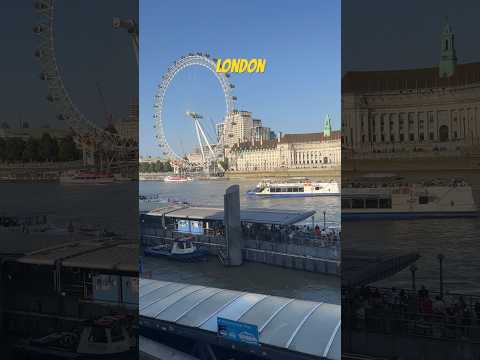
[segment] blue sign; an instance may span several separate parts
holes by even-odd
[[[221,337],[229,340],[243,343],[247,343],[253,345],[259,345],[259,337],[258,328],[256,325],[245,323],[240,322],[218,317],[217,320],[217,334]]]

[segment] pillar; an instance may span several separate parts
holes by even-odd
[[[243,240],[241,236],[240,211],[240,194],[239,185],[233,185],[226,189],[224,197],[224,215],[225,235],[227,247],[227,257],[230,265],[237,266],[242,264],[243,260],[242,252],[243,244]]]

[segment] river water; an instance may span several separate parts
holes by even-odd
[[[225,267],[212,257],[208,262],[197,264],[174,263],[160,259],[145,258],[144,269],[147,274],[153,278],[169,281],[174,281],[253,292],[340,304],[340,278],[333,276],[304,272],[256,263],[246,263],[239,267]],[[240,187],[240,201],[242,207],[255,208],[316,210],[315,222],[323,223],[324,210],[326,222],[330,226],[340,226],[340,197],[325,197],[285,199],[259,199],[245,196],[246,191],[254,187],[258,181],[252,180],[243,180],[235,181],[223,180],[205,181],[199,180],[186,183],[166,183],[159,181],[140,181],[139,193],[148,197],[157,197],[159,202],[141,203],[141,210],[160,206],[169,200],[185,201],[193,205],[223,207],[223,195],[229,186],[237,183]],[[311,220],[307,220],[306,224],[311,225]]]
[[[441,253],[446,257],[443,262],[445,291],[480,295],[480,218],[454,218],[448,219],[391,220],[373,221],[343,222],[342,227],[342,247],[357,249],[374,254],[392,252],[417,252],[422,256],[417,263],[416,282],[417,287],[424,285],[433,290],[439,290],[439,262],[436,256]],[[441,178],[450,179],[454,177],[464,178],[472,187],[477,207],[480,203],[480,174],[473,172],[466,173],[452,172],[447,175],[443,172],[436,174],[427,173],[400,174],[409,180],[414,181],[430,178]],[[412,286],[411,274],[410,269],[406,269],[390,278],[377,283],[380,286],[393,286],[407,288]]]

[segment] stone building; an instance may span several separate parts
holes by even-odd
[[[455,44],[455,36],[450,25],[446,22],[441,36],[440,59],[438,66],[433,67],[407,70],[361,71],[346,72],[342,81],[342,143],[345,157],[374,157],[378,158],[387,157],[417,156],[446,155],[455,154],[469,147],[480,146],[480,63],[457,64],[457,58]]]
[[[270,140],[251,141],[235,144],[231,149],[229,159],[229,166],[231,171],[272,171],[276,169],[310,169],[330,167],[340,165],[341,161],[341,136],[340,131],[331,131],[331,120],[328,116],[325,121],[324,132],[319,133],[291,134],[279,135],[278,139]]]

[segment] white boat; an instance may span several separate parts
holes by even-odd
[[[188,176],[165,176],[164,178],[164,182],[182,183],[185,182],[193,181],[193,178]]]
[[[371,219],[405,219],[451,217],[478,217],[478,210],[474,200],[471,187],[464,181],[460,179],[454,179],[449,181],[437,180],[415,183],[409,183],[399,177],[392,182],[369,182],[362,181],[346,184],[342,189],[342,220]]]
[[[40,359],[80,359],[84,360],[97,359],[131,359],[138,355],[136,347],[136,339],[132,331],[132,326],[131,321],[120,315],[103,316],[102,318],[84,325],[80,332],[76,331],[68,332],[64,331],[50,334],[41,338],[31,340],[26,343],[20,343],[15,346],[15,355],[21,358]]]
[[[72,172],[68,172],[64,173],[60,176],[60,183],[65,184],[106,184],[111,183],[115,181],[115,179],[113,175],[109,173],[98,172],[84,171],[76,171]]]
[[[246,195],[251,195],[263,197],[300,197],[323,196],[340,196],[340,188],[337,182],[333,180],[326,182],[314,182],[307,179],[302,181],[282,182],[273,182],[269,180],[264,180],[259,183],[256,188],[248,191]]]

